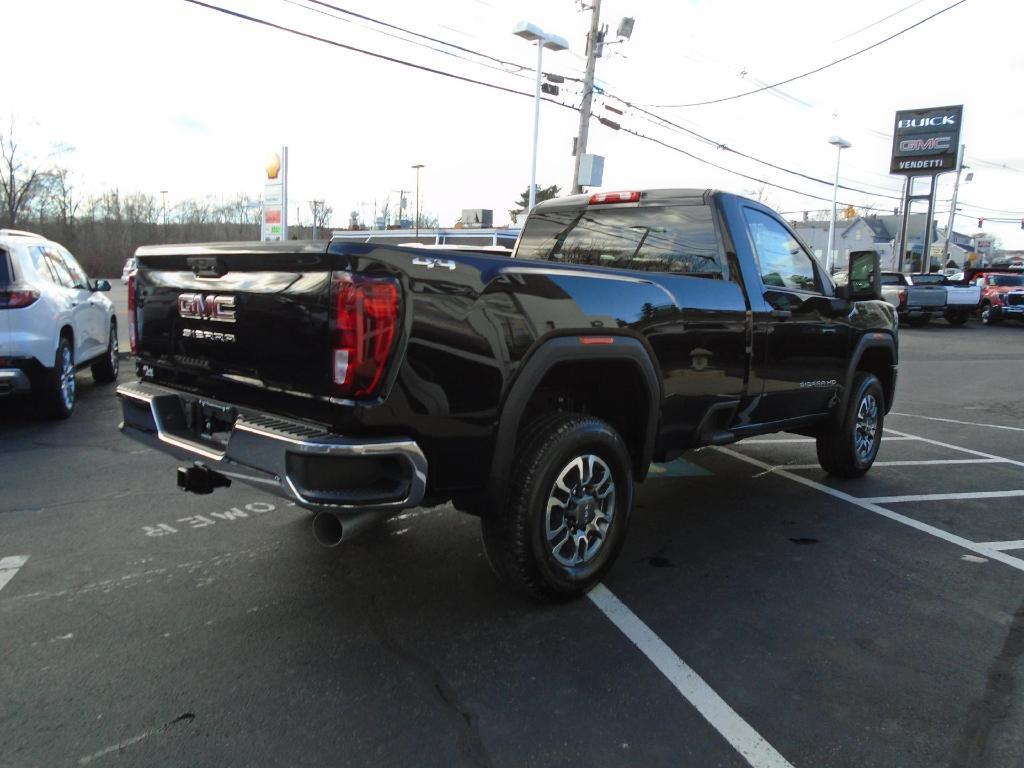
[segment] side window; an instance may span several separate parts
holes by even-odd
[[[559,262],[723,279],[723,261],[711,208],[706,205],[677,205],[630,208],[596,207],[573,211],[542,212],[529,218],[518,247],[517,258],[542,259]]]
[[[42,249],[45,262],[51,272],[54,276],[57,284],[67,288],[71,288],[75,287],[75,281],[57,252],[52,247],[44,247]]]
[[[794,237],[776,220],[760,211],[750,208],[744,208],[744,215],[753,241],[762,279],[765,286],[816,292],[822,292],[820,281],[811,258]]]
[[[75,287],[83,289],[87,289],[89,284],[88,279],[84,271],[79,264],[69,252],[63,248],[58,248],[58,252],[61,258],[72,278]]]
[[[28,248],[28,252],[33,266],[38,275],[43,279],[47,280],[55,284],[60,285],[59,279],[50,266],[46,257],[44,249],[40,246],[33,246]]]
[[[903,281],[898,275],[883,273],[881,276],[881,285],[903,285]]]

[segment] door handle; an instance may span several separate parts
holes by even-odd
[[[792,312],[789,310],[774,309],[770,311],[770,316],[774,318],[783,319],[787,319],[792,316]]]

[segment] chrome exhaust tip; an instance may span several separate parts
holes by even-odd
[[[334,514],[327,512],[318,512],[314,517],[312,523],[313,534],[318,543],[325,547],[331,548],[340,545],[343,539],[343,526],[339,518]]]

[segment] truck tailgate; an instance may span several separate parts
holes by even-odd
[[[139,250],[140,268],[135,277],[138,349],[141,360],[182,373],[311,394],[328,394],[331,389],[331,331],[330,326],[331,272],[321,254],[304,244],[289,252],[250,246],[248,252],[227,248],[213,256],[195,256],[196,249],[167,247]]]
[[[908,305],[916,307],[921,307],[942,308],[946,303],[946,288],[943,286],[921,285],[913,285],[908,288]]]
[[[976,306],[980,303],[981,297],[981,290],[980,286],[946,286],[947,296],[947,305],[952,306]]]

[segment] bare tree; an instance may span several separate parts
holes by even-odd
[[[40,186],[42,169],[30,167],[24,152],[15,136],[15,120],[11,115],[7,134],[0,133],[0,202],[2,218],[1,223],[7,226],[16,227],[23,213],[27,211]]]
[[[329,229],[331,219],[333,212],[333,208],[326,205],[323,200],[309,201],[313,215],[313,228],[318,229]]]

